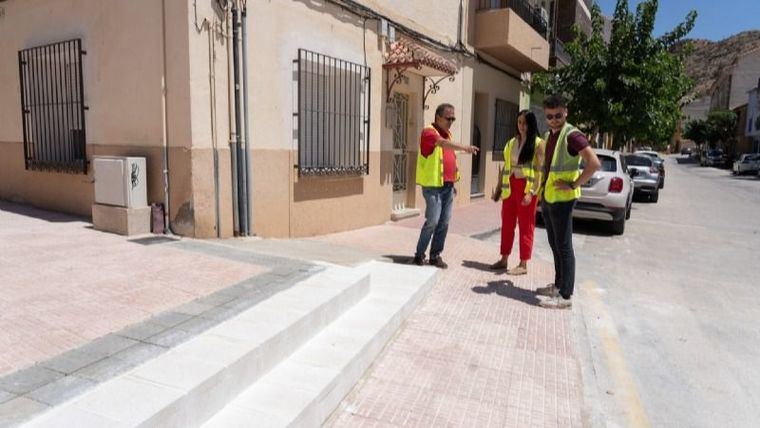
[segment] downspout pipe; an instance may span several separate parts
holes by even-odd
[[[240,59],[240,40],[241,20],[240,9],[235,1],[232,8],[233,30],[233,62],[234,84],[234,106],[235,122],[236,142],[237,192],[239,228],[239,235],[246,236],[248,232],[247,219],[247,202],[245,197],[246,191],[246,185],[243,144],[242,131],[241,106],[241,100],[242,96],[241,92]]]
[[[164,214],[165,234],[171,235],[175,235],[171,225],[170,218],[169,163],[168,121],[167,98],[167,57],[166,40],[167,36],[166,13],[166,1],[162,0],[161,5],[162,31],[162,112],[162,166],[164,193]]]
[[[236,12],[235,1],[230,1],[231,6],[226,19],[228,41],[227,46],[228,80],[228,113],[230,136],[229,135],[231,184],[232,190],[232,197],[233,229],[235,237],[240,235],[240,227],[238,202],[238,167],[237,152],[238,138],[233,123],[235,120],[234,107],[235,93],[233,73],[234,68],[231,62],[233,55],[234,42],[235,38],[230,35],[230,26],[234,27]]]
[[[250,130],[249,107],[248,59],[247,9],[247,2],[244,1],[242,11],[242,61],[243,83],[243,103],[245,146],[245,155],[244,159],[246,184],[244,197],[246,201],[247,208],[246,213],[246,222],[248,235],[255,235],[253,224],[253,212],[252,183],[253,179],[250,161],[252,141]]]

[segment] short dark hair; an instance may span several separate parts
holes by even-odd
[[[567,99],[563,96],[559,94],[554,94],[547,97],[543,102],[543,107],[551,109],[558,108],[563,108],[567,106]]]
[[[439,105],[438,106],[435,111],[435,116],[440,117],[442,117],[446,109],[454,109],[454,106],[448,103],[443,103]]]

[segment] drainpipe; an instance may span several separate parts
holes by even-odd
[[[241,105],[240,57],[240,29],[241,25],[240,18],[240,10],[236,1],[234,2],[232,10],[233,28],[233,47],[234,87],[234,105],[235,123],[237,159],[237,192],[238,208],[239,230],[240,235],[247,236],[247,202],[245,198],[246,190],[246,186],[245,169],[243,147],[244,142],[242,134]]]
[[[457,40],[457,48],[462,48],[463,46],[462,34],[463,28],[463,7],[462,0],[460,0],[460,2],[458,12],[458,17]]]
[[[236,127],[234,123],[235,117],[233,113],[233,106],[235,95],[233,81],[233,67],[232,63],[234,37],[231,36],[231,32],[236,9],[233,4],[226,19],[227,32],[227,50],[228,72],[228,113],[230,132],[229,140],[231,169],[231,176],[233,215],[233,225],[234,235],[239,236],[240,228],[238,201],[238,185],[237,136],[235,131]]]
[[[244,197],[247,203],[246,218],[247,229],[248,235],[254,235],[253,218],[252,178],[252,170],[250,160],[252,140],[250,132],[249,111],[248,56],[247,16],[247,2],[245,2],[242,11],[242,59],[243,85],[244,89],[243,94],[244,133],[246,142],[245,147],[245,159],[244,163],[245,167],[246,187],[246,191]]]
[[[166,80],[167,70],[166,27],[166,5],[165,0],[162,0],[161,4],[162,26],[162,124],[162,138],[163,154],[162,158],[163,170],[164,200],[164,214],[165,234],[174,235],[170,221],[169,167],[168,126],[167,97],[167,87]]]
[[[215,44],[213,38],[216,22],[211,23],[204,20],[206,27],[208,37],[209,59],[209,84],[210,90],[209,94],[211,119],[211,131],[213,158],[214,182],[215,210],[215,225],[217,238],[221,238],[220,222],[219,165],[216,124],[217,126],[216,99],[215,62]]]

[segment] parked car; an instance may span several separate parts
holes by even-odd
[[[739,175],[747,173],[757,173],[760,169],[760,154],[742,154],[739,159],[734,162],[732,170],[733,174]]]
[[[655,164],[653,160],[648,156],[632,154],[624,157],[629,170],[632,170],[632,174],[634,185],[634,194],[645,196],[652,202],[657,202],[659,197],[660,169]]]
[[[626,166],[624,157],[617,151],[598,149],[594,149],[601,163],[601,167],[581,189],[581,196],[577,203],[573,212],[573,218],[599,220],[608,222],[612,233],[619,235],[624,233],[626,219],[630,219],[633,195],[634,184]]]
[[[655,165],[659,168],[660,172],[660,176],[659,189],[664,188],[665,178],[665,168],[664,159],[660,157],[658,153],[653,151],[641,151],[637,151],[633,154],[644,155],[650,157],[654,161]]]
[[[681,155],[690,156],[692,155],[692,148],[688,147],[683,147],[681,150]]]
[[[723,166],[725,163],[725,156],[722,150],[718,149],[710,149],[702,152],[700,156],[700,166]]]

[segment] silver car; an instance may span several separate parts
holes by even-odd
[[[624,159],[618,151],[594,149],[601,163],[601,167],[581,189],[581,197],[576,204],[573,214],[573,218],[599,220],[608,222],[613,233],[619,235],[624,233],[626,220],[630,218],[634,186],[633,180],[629,174]]]
[[[645,196],[652,202],[657,202],[659,197],[660,181],[660,170],[651,158],[647,156],[634,154],[625,156],[625,161],[629,170],[631,171],[635,187],[635,194]]]

